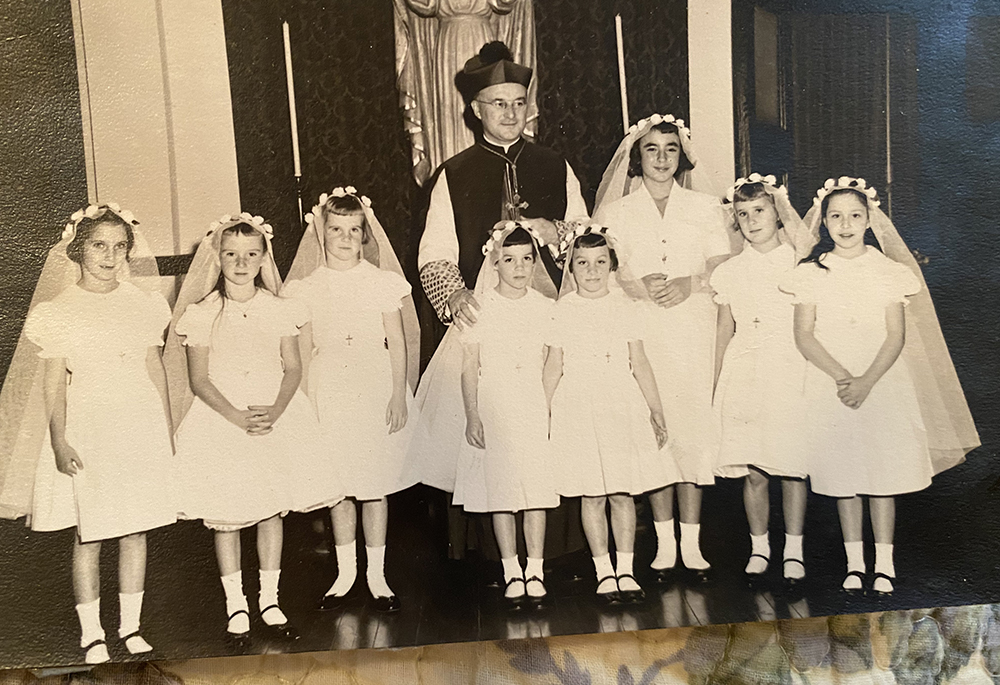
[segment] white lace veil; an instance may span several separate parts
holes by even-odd
[[[682,119],[677,119],[670,115],[655,114],[632,125],[618,147],[604,173],[596,197],[594,214],[597,215],[599,207],[612,203],[635,190],[642,181],[642,177],[630,177],[628,173],[632,146],[654,127],[662,123],[673,124],[678,130],[678,134],[683,152],[693,166],[697,164],[691,141],[691,133]],[[683,187],[691,188],[691,170],[679,173],[678,180]]]
[[[0,390],[0,517],[14,519],[30,514],[36,467],[48,429],[49,417],[44,396],[44,360],[38,356],[39,348],[27,338],[22,328],[3,386]],[[49,250],[30,303],[29,315],[39,304],[50,301],[81,279],[81,266],[67,256],[67,248],[77,235],[77,227],[85,218],[98,219],[111,213],[131,226],[134,240],[127,260],[117,275],[120,282],[128,281],[147,291],[159,289],[159,274],[156,261],[131,212],[122,209],[114,202],[87,207],[74,213],[66,225],[58,242]]]
[[[594,224],[579,224],[570,232],[565,235],[560,245],[560,252],[566,256],[563,268],[563,273],[559,296],[561,298],[572,292],[576,292],[576,283],[571,268],[576,239],[587,234],[598,234],[602,235],[610,248],[614,251],[618,261],[618,268],[613,272],[610,287],[619,286],[631,299],[649,299],[648,293],[642,281],[633,277],[625,261],[625,254],[611,229]]]
[[[833,191],[848,189],[859,192],[867,197],[869,219],[872,230],[886,256],[908,267],[917,277],[923,288],[909,299],[906,317],[906,342],[901,357],[907,365],[916,388],[918,401],[926,430],[935,473],[939,473],[964,461],[965,454],[981,444],[975,425],[938,321],[934,305],[919,265],[889,217],[880,209],[875,190],[867,185],[864,179],[847,177],[828,180],[818,192],[804,220],[809,232],[818,238],[822,214],[822,200]]]
[[[790,243],[795,250],[797,260],[806,257],[818,240],[818,227],[812,232],[791,204],[786,187],[777,185],[776,178],[772,175],[763,176],[757,173],[751,173],[748,177],[739,179],[728,189],[722,205],[732,229],[739,235],[740,231],[735,214],[734,195],[737,189],[749,184],[758,184],[773,200],[781,226],[778,235],[781,243]],[[744,240],[740,240],[736,252],[743,249]]]
[[[201,241],[183,281],[174,307],[163,356],[168,382],[171,410],[172,424],[175,430],[189,409],[193,400],[188,374],[187,357],[181,338],[176,332],[176,324],[190,305],[199,302],[215,290],[221,272],[220,249],[222,236],[225,230],[241,223],[249,226],[261,234],[264,240],[266,253],[260,272],[264,287],[273,294],[279,294],[282,281],[273,258],[272,243],[273,229],[260,217],[244,212],[237,216],[227,215],[212,223],[207,234]]]
[[[373,212],[370,199],[363,195],[359,195],[353,186],[335,188],[329,195],[325,193],[320,196],[319,201],[306,216],[307,224],[291,267],[286,277],[286,282],[307,278],[318,268],[326,265],[326,255],[324,242],[325,228],[322,207],[331,195],[337,197],[350,195],[358,199],[371,232],[372,239],[363,246],[363,257],[374,266],[406,278],[385,231]],[[401,311],[407,355],[407,379],[411,389],[415,391],[419,375],[420,331],[412,294],[404,298]],[[303,350],[303,364],[307,364],[311,356],[311,350]],[[303,345],[308,341],[303,337]]]

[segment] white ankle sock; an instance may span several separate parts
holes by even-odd
[[[803,552],[803,535],[791,535],[786,533],[783,554],[783,560],[788,560],[790,563],[783,563],[783,573],[784,577],[797,580],[805,577],[804,559]]]
[[[137,592],[139,593],[119,594],[120,606],[120,619],[119,638],[139,631],[142,604],[143,600],[144,592]]]
[[[618,584],[620,590],[627,591],[639,590],[640,587],[634,578],[633,571],[633,567],[634,553],[616,552],[616,574],[619,579]],[[633,577],[621,579],[626,575]]]
[[[618,552],[616,554],[616,571],[615,575],[619,576],[626,575],[633,575],[633,565],[634,553]]]
[[[783,554],[783,559],[797,559],[801,561],[804,559],[803,554],[803,535],[792,535],[786,533]]]
[[[767,533],[760,535],[750,535],[752,548],[750,558],[745,569],[746,574],[758,575],[762,574],[767,570],[770,553],[769,538]],[[765,559],[760,558],[762,555]]]
[[[341,597],[347,594],[356,581],[357,571],[356,540],[349,543],[335,546],[338,570],[337,578],[326,594]]]
[[[884,574],[895,579],[895,573],[893,555],[894,545],[890,543],[875,543],[875,572]]]
[[[524,578],[524,574],[520,565],[519,559],[515,556],[514,557],[506,558],[501,560],[504,572],[504,579],[505,583],[515,578]]]
[[[227,616],[231,616],[238,611],[248,611],[248,606],[242,584],[242,572],[238,571],[227,575],[220,577],[226,597],[226,606]],[[250,627],[248,614],[241,614],[229,619],[227,630],[232,633],[237,634],[247,633]]]
[[[680,544],[682,560],[684,564],[688,569],[697,570],[704,570],[710,568],[710,565],[703,557],[700,550],[700,524],[691,524],[680,522],[681,538]]]
[[[261,617],[267,625],[283,625],[289,621],[278,606],[279,581],[281,570],[259,570],[260,583],[259,606]]]
[[[607,553],[599,557],[593,557],[593,562],[595,567],[597,578],[599,582],[603,579],[610,577],[612,579],[599,585],[598,589],[605,588],[607,592],[611,592],[617,590],[617,584],[614,582],[615,572],[611,562],[610,555],[611,554]]]
[[[370,591],[374,597],[392,597],[394,594],[387,584],[384,574],[384,557],[386,548],[384,545],[380,547],[370,547],[366,546],[367,558],[367,580]]]
[[[100,617],[100,600],[99,598],[90,602],[79,604],[75,607],[78,614],[81,627],[81,637],[80,646],[84,647],[96,641],[105,639],[105,633],[102,627]]]
[[[544,581],[543,558],[534,558],[528,557],[526,562],[525,571],[525,578],[537,577],[540,580]]]
[[[844,544],[847,559],[847,567],[848,571],[855,571],[864,572],[866,569],[862,541],[846,542]]]
[[[675,527],[673,518],[663,521],[654,521],[654,527],[657,539],[657,554],[650,566],[655,570],[661,570],[674,567],[676,563],[677,545],[675,534]]]
[[[864,573],[866,568],[865,565],[862,540],[854,542],[845,542],[844,545],[847,557],[847,568],[848,572],[856,571]],[[862,588],[862,580],[856,576],[847,576],[843,582],[842,587],[849,590],[858,590]]]

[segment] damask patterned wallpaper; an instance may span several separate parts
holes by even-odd
[[[280,21],[289,20],[295,70],[305,211],[320,193],[349,182],[370,196],[402,262],[413,272],[425,194],[410,177],[410,159],[395,87],[394,42],[392,7],[390,0],[363,3],[352,0],[288,0],[284,2],[223,0],[242,203],[244,208],[269,218],[276,229],[275,251],[279,266],[286,271],[302,231],[298,226]],[[622,12],[632,122],[657,110],[688,117],[686,3],[682,0],[636,0],[616,3],[605,0],[535,0],[539,72],[540,142],[563,153],[579,175],[588,203],[592,201],[603,170],[622,137],[614,27],[614,13]]]

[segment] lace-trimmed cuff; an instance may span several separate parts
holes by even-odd
[[[467,288],[456,263],[444,260],[429,262],[420,271],[420,278],[423,289],[439,318],[444,323],[451,323],[452,318],[447,306],[449,297],[457,290]]]

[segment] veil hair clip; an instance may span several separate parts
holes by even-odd
[[[842,176],[836,179],[830,178],[826,180],[822,188],[818,190],[816,196],[813,200],[813,204],[817,207],[821,206],[823,200],[832,193],[839,190],[851,190],[859,192],[865,195],[868,199],[868,203],[875,207],[880,206],[880,202],[877,198],[877,193],[875,188],[867,185],[865,179],[845,176]]]
[[[547,244],[533,227],[527,226],[518,221],[509,220],[496,223],[491,231],[490,236],[484,245],[482,251],[484,256],[488,255],[500,242],[504,237],[504,231],[510,232],[517,228],[521,228],[528,232],[541,248]]]
[[[735,191],[747,184],[752,184],[759,183],[766,186],[770,186],[772,190],[779,190],[776,177],[772,175],[763,176],[757,172],[749,174],[746,178],[741,177],[737,179],[733,186],[727,189],[725,199],[726,203],[733,203]]]
[[[69,221],[65,226],[62,233],[62,238],[71,240],[75,237],[78,226],[85,218],[90,219],[94,219],[109,211],[131,225],[138,225],[138,222],[131,211],[127,210],[122,210],[119,204],[114,202],[106,202],[108,203],[92,204],[88,205],[85,209],[78,210],[72,214]]]

